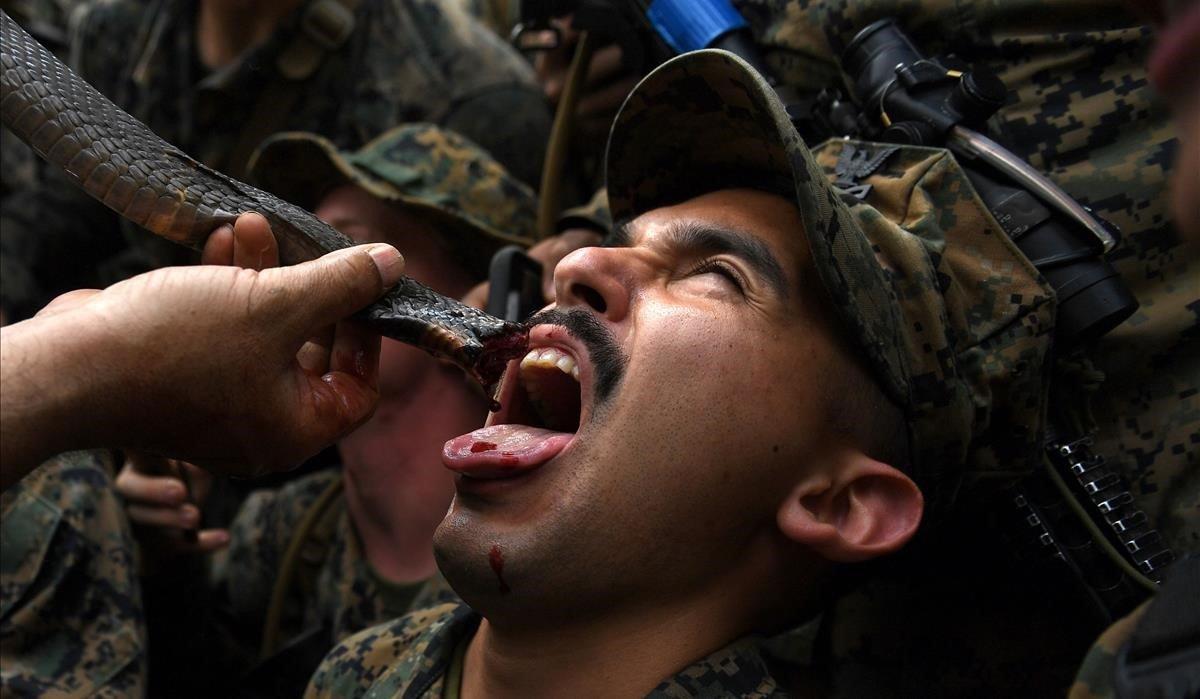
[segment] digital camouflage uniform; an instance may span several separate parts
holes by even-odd
[[[912,475],[922,489],[931,518],[939,518],[961,487],[1010,482],[1036,466],[1049,386],[1047,361],[1055,319],[1053,294],[983,207],[957,163],[947,151],[835,140],[809,152],[771,88],[743,62],[724,52],[708,51],[682,56],[659,67],[636,87],[615,120],[607,151],[607,190],[614,221],[625,222],[644,212],[718,189],[750,187],[780,194],[796,203],[815,270],[830,306],[852,342],[860,349],[881,388],[904,409],[911,443]],[[458,640],[470,631],[471,613],[459,607],[450,606],[360,634],[328,655],[310,687],[310,696],[391,696],[402,685],[418,697],[434,691]],[[696,681],[669,680],[654,692],[666,696],[769,695],[781,691],[776,669],[791,682],[813,684],[782,665],[785,657],[764,661],[767,644],[748,636],[682,673]],[[853,150],[878,164],[862,181],[871,187],[863,202],[832,186],[831,166]]]
[[[106,0],[90,4],[78,21],[72,41],[73,63],[82,76],[169,142],[206,164],[238,178],[245,164],[230,161],[247,157],[257,142],[246,144],[242,136],[268,120],[271,126],[257,141],[275,131],[302,130],[323,134],[339,148],[356,148],[393,125],[417,121],[433,122],[464,135],[481,145],[526,183],[536,181],[549,128],[549,110],[526,61],[456,5],[429,0],[361,0],[354,12],[353,30],[337,48],[311,57],[324,39],[311,39],[301,25],[336,32],[336,21],[301,22],[318,5],[335,18],[343,6],[336,0],[315,0],[301,7],[264,43],[230,66],[205,75],[196,60],[194,34],[195,2]],[[17,316],[28,315],[55,293],[82,285],[103,285],[152,267],[189,260],[193,254],[136,230],[61,178],[38,193],[5,204],[2,253],[26,266],[43,288],[36,298],[0,298]],[[120,225],[134,244],[131,251],[116,230]],[[293,83],[280,76],[304,73],[312,74]],[[263,93],[272,94],[272,104],[258,105]]]
[[[954,53],[965,61],[991,69],[1010,88],[1010,100],[988,123],[987,133],[1044,173],[1082,203],[1120,228],[1125,239],[1109,257],[1142,306],[1135,315],[1104,338],[1093,355],[1107,378],[1094,400],[1099,451],[1123,469],[1133,483],[1140,504],[1178,551],[1200,549],[1200,345],[1200,261],[1195,248],[1185,247],[1173,232],[1167,209],[1167,175],[1178,143],[1164,103],[1147,83],[1145,66],[1154,33],[1131,14],[1128,4],[1117,0],[1101,3],[1050,3],[1019,0],[1001,3],[896,0],[795,2],[765,0],[739,4],[768,51],[767,58],[786,83],[812,90],[839,83],[835,59],[857,31],[877,19],[894,16],[927,55]]]
[[[47,462],[0,495],[0,695],[15,697],[132,697],[143,693],[146,673],[145,626],[135,565],[133,543],[122,505],[112,486],[114,455],[108,452],[66,453]]]
[[[954,53],[968,63],[989,67],[1010,89],[1009,101],[988,123],[987,132],[1123,231],[1123,243],[1108,257],[1142,306],[1135,315],[1106,336],[1089,355],[1107,379],[1090,398],[1097,429],[1097,451],[1125,473],[1137,502],[1177,552],[1200,548],[1200,257],[1177,239],[1168,220],[1167,177],[1177,143],[1165,106],[1146,81],[1145,64],[1154,35],[1123,3],[961,2],[930,0],[811,1],[748,0],[736,3],[765,48],[767,61],[784,81],[807,92],[842,84],[836,59],[857,30],[878,19],[894,16],[927,56]],[[835,685],[846,688],[845,697],[886,688],[895,694],[1061,695],[1086,647],[1106,622],[1029,568],[1010,564],[994,535],[989,538],[952,537],[941,553],[923,560],[937,571],[909,571],[896,582],[875,584],[839,604],[829,616],[832,663]]]
[[[305,696],[309,699],[350,697],[354,696],[426,698],[458,697],[463,652],[466,643],[478,627],[481,617],[459,601],[414,612],[401,619],[360,633],[338,647],[325,661],[314,677]],[[753,640],[743,639],[717,651],[664,680],[646,696],[658,699],[698,696],[707,697],[735,696],[750,699],[782,695],[782,690],[771,675],[768,665]]]

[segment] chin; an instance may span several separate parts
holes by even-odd
[[[511,554],[497,536],[489,535],[474,515],[460,511],[454,503],[442,523],[436,530],[433,541],[435,558],[439,569],[455,592],[472,608],[485,613],[518,592],[513,587],[511,566],[508,565]]]

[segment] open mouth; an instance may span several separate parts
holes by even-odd
[[[448,441],[442,450],[445,466],[469,479],[504,479],[523,475],[543,465],[560,454],[573,440],[586,416],[583,409],[590,378],[590,367],[584,360],[586,353],[572,343],[538,345],[556,336],[567,340],[565,330],[552,326],[539,326],[531,335],[532,347],[522,359],[510,362],[500,385],[498,399],[503,407],[490,417],[487,426]]]

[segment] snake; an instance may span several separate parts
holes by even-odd
[[[297,264],[355,244],[352,240],[304,209],[207,166],[165,141],[90,85],[0,9],[0,121],[48,162],[62,170],[71,182],[125,218],[159,236],[199,250],[212,231],[235,220],[243,212],[257,212],[267,219],[277,242],[282,264]],[[525,352],[529,330],[442,295],[406,276],[377,300],[355,316],[381,335],[412,345],[454,363],[487,387],[497,381],[508,360]]]

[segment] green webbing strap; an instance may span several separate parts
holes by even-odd
[[[316,534],[316,543],[322,550],[309,558],[322,560],[332,537],[327,535],[332,523],[337,519],[329,514],[338,512],[333,506],[338,500],[344,490],[344,479],[339,475],[318,497],[305,513],[293,534],[285,551],[272,591],[263,629],[259,658],[260,662],[271,656],[279,646],[279,637],[283,608],[301,562],[305,547]]]
[[[585,30],[580,34],[576,50],[568,71],[553,122],[545,156],[539,192],[536,238],[540,241],[553,234],[561,208],[561,190],[562,174],[569,145],[571,129],[574,121],[575,113],[594,50],[594,41]]]

